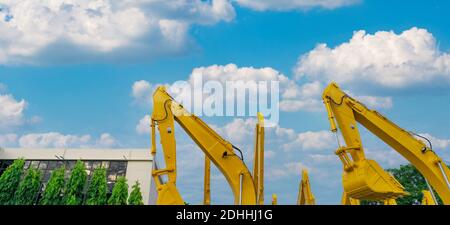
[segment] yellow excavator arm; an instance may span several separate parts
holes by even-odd
[[[204,174],[204,197],[203,204],[206,205],[210,205],[211,203],[211,198],[210,179],[210,173],[211,165],[210,167],[211,160],[205,155]]]
[[[297,201],[297,205],[315,205],[315,198],[311,190],[309,178],[308,173],[306,169],[303,169],[302,172],[302,180],[301,178],[298,196]]]
[[[397,203],[395,199],[385,199],[383,202],[384,205],[397,205]]]
[[[349,197],[348,196],[344,191],[341,199],[341,204],[344,205],[360,205],[360,200],[351,198]]]
[[[364,152],[357,125],[358,122],[399,153],[418,169],[440,196],[445,204],[450,204],[450,185],[448,179],[450,175],[450,171],[441,158],[436,155],[434,151],[420,140],[416,139],[410,132],[404,130],[377,112],[369,109],[364,105],[346,94],[335,83],[331,83],[324,91],[323,96],[324,103],[328,112],[328,116],[332,131],[337,133],[336,121],[347,146],[340,146],[336,153],[340,158],[344,165],[344,173],[343,177],[344,189],[348,196],[352,198],[373,200],[394,199],[405,194],[403,186],[391,175],[385,171],[374,161],[365,158]]]
[[[255,139],[254,154],[253,177],[256,190],[257,205],[264,205],[264,136],[264,118],[262,114],[258,112],[257,117],[258,121],[256,125],[255,132]]]
[[[429,190],[424,190],[422,191],[423,195],[423,196],[421,204],[424,205],[437,205],[437,204],[433,196]]]
[[[166,168],[153,171],[153,175],[158,193],[157,204],[185,204],[176,187],[177,168],[176,165],[176,146],[174,124],[175,121],[179,124],[201,149],[204,153],[222,173],[225,177],[230,186],[234,196],[234,204],[256,204],[256,193],[253,178],[250,173],[244,162],[242,153],[239,155],[235,154],[234,149],[241,151],[221,137],[205,123],[199,118],[185,110],[182,105],[178,104],[166,91],[165,87],[158,87],[153,95],[153,112],[151,117],[152,131],[152,154],[156,154],[155,133],[155,126],[157,125],[160,136]],[[167,174],[168,180],[164,183],[160,182],[159,176]]]

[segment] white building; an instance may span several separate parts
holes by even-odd
[[[148,149],[55,149],[46,149],[0,148],[0,175],[15,159],[22,158],[26,159],[25,169],[32,168],[38,168],[42,171],[43,177],[43,186],[48,181],[51,171],[64,165],[68,168],[65,172],[70,173],[70,169],[74,166],[77,160],[82,160],[85,164],[87,173],[90,176],[95,168],[100,167],[105,168],[107,172],[107,179],[109,190],[111,190],[116,180],[117,176],[126,176],[129,187],[129,192],[131,192],[131,188],[135,181],[139,181],[144,203],[145,204],[155,204],[156,197],[156,193],[151,175],[152,171],[153,159]]]

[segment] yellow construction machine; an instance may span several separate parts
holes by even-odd
[[[421,204],[424,205],[437,205],[437,200],[435,198],[434,194],[428,190],[423,190],[422,192],[423,196]]]
[[[365,105],[361,103],[349,96],[340,89],[336,83],[331,83],[324,91],[322,97],[327,111],[332,133],[336,133],[338,148],[336,152],[344,166],[343,181],[344,190],[346,198],[366,200],[382,200],[395,199],[406,194],[403,186],[390,174],[381,168],[378,163],[365,157],[364,151],[357,124],[358,122],[407,159],[424,176],[426,180],[436,191],[442,199],[445,204],[450,204],[450,185],[449,181],[450,171],[443,161],[432,149],[417,138],[418,135],[407,131],[401,128],[376,111],[368,109]],[[347,146],[341,146],[337,133],[338,127]]]
[[[160,137],[162,149],[164,154],[165,168],[155,168],[152,173],[156,185],[158,197],[156,203],[160,205],[179,204],[177,205],[185,204],[176,187],[177,172],[176,161],[176,146],[174,124],[175,121],[179,124],[201,149],[209,160],[222,172],[231,188],[234,196],[234,204],[257,204],[257,195],[254,180],[252,176],[244,162],[242,152],[236,147],[221,137],[205,123],[201,119],[190,113],[186,110],[167,93],[165,87],[162,86],[157,88],[153,95],[153,110],[151,118],[152,140],[152,155],[156,156],[156,141],[155,133],[157,125]],[[163,181],[162,176],[167,176],[167,181]],[[241,154],[236,154],[235,150],[239,152]],[[211,200],[206,199],[205,203]],[[205,160],[205,164],[209,163]]]
[[[256,204],[260,205],[264,205],[264,118],[262,114],[258,112],[257,117],[257,121],[255,129],[255,141],[254,150],[253,173],[253,178],[256,190]],[[204,200],[203,202],[205,206],[211,204],[210,189],[210,159],[205,156],[204,189]]]
[[[315,205],[315,198],[311,190],[309,178],[308,173],[306,169],[303,169],[302,172],[302,178],[300,182],[299,189],[299,191],[297,201],[297,205]]]
[[[204,197],[203,204],[206,205],[210,205],[211,203],[211,199],[210,180],[210,168],[211,160],[205,155],[204,174]]]
[[[264,129],[264,118],[262,114],[258,112],[257,116],[258,122],[257,120],[255,131],[255,137],[254,154],[253,177],[256,190],[256,204],[260,205],[264,205],[264,136],[265,138]]]
[[[341,204],[344,205],[360,205],[360,200],[352,198],[350,198],[344,191],[341,199]]]

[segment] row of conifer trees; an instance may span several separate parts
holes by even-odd
[[[65,173],[66,168],[63,166],[52,171],[51,175],[38,201],[37,197],[41,187],[42,174],[40,170],[33,168],[24,171],[25,159],[17,159],[8,167],[0,177],[0,205],[31,205],[35,204],[48,205],[136,205],[142,205],[143,201],[140,189],[140,185],[138,181],[133,185],[130,195],[128,195],[128,185],[125,176],[118,176],[109,199],[108,196],[108,189],[105,168],[96,168],[93,172],[90,182],[85,190],[88,177],[84,163],[78,160],[70,175],[66,180]]]

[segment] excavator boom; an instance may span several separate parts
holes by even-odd
[[[264,118],[262,114],[258,112],[257,117],[258,121],[256,125],[255,132],[255,144],[254,155],[253,176],[256,189],[257,199],[257,204],[264,205]]]
[[[424,205],[437,205],[437,204],[433,196],[429,190],[423,190],[422,192],[423,196],[421,204]]]
[[[303,169],[302,172],[302,178],[300,184],[298,196],[297,201],[297,205],[315,205],[315,198],[311,190],[309,178],[308,173],[306,169]]]
[[[256,193],[253,178],[250,173],[243,160],[243,156],[235,154],[234,149],[238,149],[220,136],[199,118],[191,114],[179,104],[166,92],[165,87],[160,86],[155,90],[153,97],[152,127],[157,125],[160,136],[166,168],[157,170],[153,172],[154,180],[161,175],[167,175],[168,179],[164,184],[156,182],[158,193],[158,197],[157,204],[182,204],[181,198],[176,187],[176,178],[177,174],[176,161],[176,146],[174,124],[175,120],[180,125],[218,169],[222,172],[230,186],[234,196],[234,204],[256,204]],[[156,153],[156,145],[153,141],[152,146],[152,153]],[[154,134],[156,133],[152,132],[152,140],[155,141]]]
[[[363,104],[352,98],[343,92],[335,83],[331,83],[324,91],[322,96],[327,110],[332,132],[337,132],[336,120],[338,125],[347,146],[339,148],[336,152],[344,164],[344,174],[343,179],[345,192],[352,198],[366,199],[370,200],[374,199],[378,200],[395,198],[405,194],[404,189],[393,177],[382,169],[375,161],[366,159],[364,155],[364,152],[357,125],[358,122],[399,153],[415,166],[428,181],[440,196],[445,204],[450,204],[450,185],[448,179],[450,175],[450,171],[440,157],[438,157],[432,149],[416,138],[409,132],[401,128],[376,111],[370,110]]]
[[[360,200],[351,198],[349,197],[348,196],[344,191],[341,199],[341,204],[344,205],[360,205]]]

